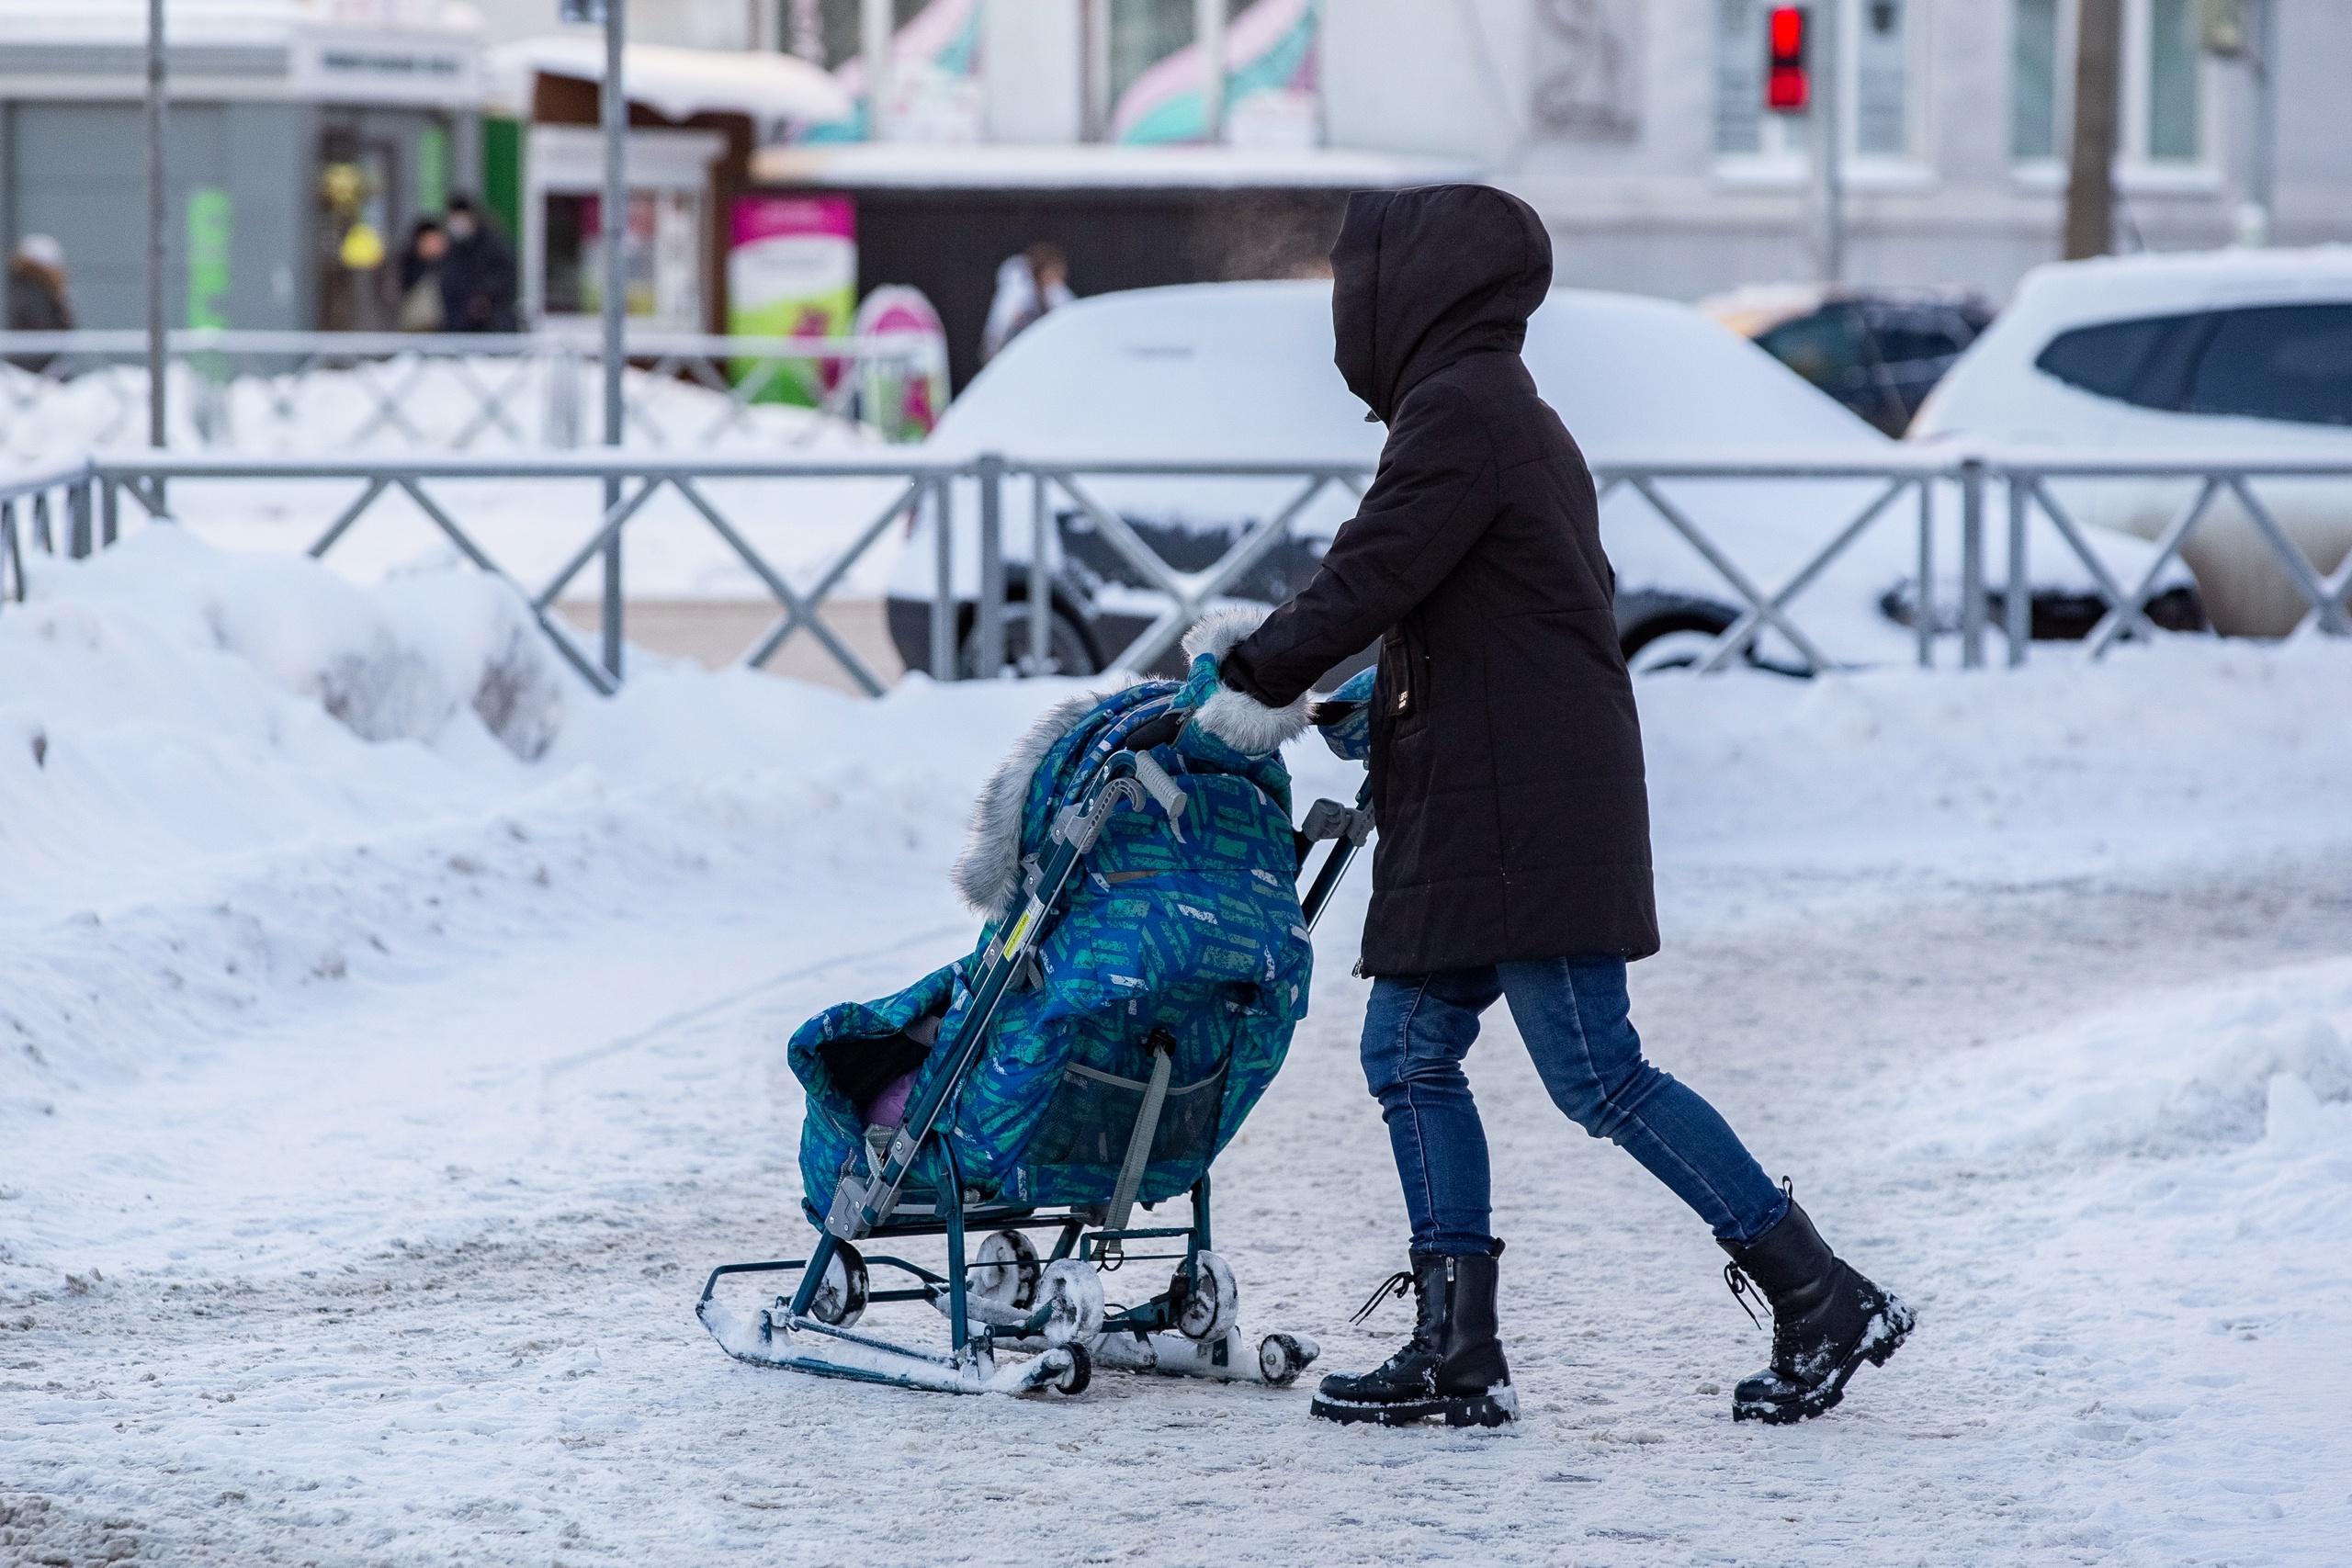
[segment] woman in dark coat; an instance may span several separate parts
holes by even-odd
[[[1352,197],[1333,254],[1336,359],[1351,389],[1389,429],[1375,479],[1306,589],[1221,654],[1222,697],[1289,709],[1329,668],[1380,637],[1368,743],[1378,837],[1360,970],[1374,979],[1362,1050],[1370,1087],[1382,1104],[1412,1223],[1410,1267],[1389,1283],[1419,1298],[1415,1337],[1376,1371],[1326,1378],[1315,1413],[1335,1419],[1500,1424],[1517,1412],[1495,1325],[1498,1240],[1490,1233],[1487,1148],[1461,1064],[1487,1007],[1505,997],[1550,1095],[1573,1120],[1629,1151],[1699,1213],[1776,1314],[1773,1367],[1737,1387],[1734,1416],[1791,1421],[1827,1409],[1862,1359],[1883,1362],[1911,1328],[1910,1311],[1839,1260],[1702,1097],[1646,1062],[1628,1015],[1625,964],[1658,948],[1636,702],[1613,628],[1613,574],[1600,543],[1594,488],[1580,452],[1519,358],[1526,322],[1551,284],[1550,241],[1531,208],[1489,186],[1453,186]]]

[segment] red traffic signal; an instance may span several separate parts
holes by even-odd
[[[1808,33],[1806,7],[1800,6],[1775,6],[1769,11],[1769,52],[1766,94],[1766,107],[1773,112],[1792,113],[1806,111],[1810,103],[1810,75],[1807,61]]]

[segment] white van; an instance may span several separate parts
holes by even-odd
[[[2335,247],[2134,256],[2046,265],[2029,275],[2010,305],[1930,394],[1908,433],[1913,441],[1968,437],[2165,455],[2211,454],[2352,461],[2352,248]],[[2310,608],[2235,498],[2221,496],[2184,549],[2217,630],[2245,635],[2278,635],[2294,628]],[[2352,479],[2256,480],[2256,494],[2324,574],[2352,550]],[[2192,480],[2078,480],[2052,487],[2077,520],[2154,539],[2196,495]]]

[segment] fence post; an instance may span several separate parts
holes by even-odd
[[[2014,669],[2026,663],[2030,643],[2030,592],[2027,539],[2030,490],[2013,470],[2006,475],[2008,500],[2007,583],[2004,607],[2007,645],[2007,664]]]
[[[1917,665],[1924,670],[1934,667],[1935,611],[1933,602],[1934,547],[1933,541],[1935,478],[1923,475],[1918,482],[1918,504],[1914,626]]]
[[[69,485],[66,491],[70,530],[73,541],[73,554],[78,558],[89,556],[93,550],[93,512],[88,479],[86,476]]]
[[[578,446],[579,425],[579,379],[580,362],[571,340],[561,339],[557,342],[548,361],[546,383],[546,421],[549,446],[569,450]]]
[[[1049,514],[1046,481],[1042,475],[1032,475],[1031,550],[1027,577],[1026,606],[1029,625],[1029,656],[1023,665],[1023,673],[1035,676],[1057,673],[1052,658],[1052,595],[1053,570],[1049,553]]]
[[[121,482],[110,476],[101,480],[100,521],[101,537],[104,545],[109,547],[119,541]]]
[[[977,638],[976,675],[984,680],[1000,677],[1005,665],[1004,612],[1007,599],[1005,565],[1002,546],[1001,502],[1004,460],[1000,454],[982,454],[975,463],[979,496],[979,580],[976,626]]]
[[[1986,579],[1984,558],[1984,511],[1985,496],[1985,466],[1981,458],[1973,455],[1961,459],[1962,513],[1962,521],[1961,604],[1962,664],[1964,669],[1980,669],[1984,664]]]
[[[953,574],[951,479],[944,475],[934,479],[930,487],[933,510],[933,532],[935,582],[930,626],[930,671],[934,681],[948,682],[956,678],[956,609]]]

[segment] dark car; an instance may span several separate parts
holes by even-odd
[[[1744,290],[1702,302],[1701,309],[1752,341],[1849,409],[1889,434],[1902,435],[1929,391],[1996,313],[1987,299],[1965,290],[1799,288]]]

